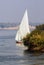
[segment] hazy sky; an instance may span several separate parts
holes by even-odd
[[[0,22],[17,22],[15,23],[19,22],[17,23],[21,22],[23,16],[26,8],[27,8],[28,12],[29,20],[30,23],[44,23],[44,0],[0,0]]]

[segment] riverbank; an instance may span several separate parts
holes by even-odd
[[[38,47],[34,47],[36,48],[28,48],[27,50],[30,52],[39,52],[44,53],[44,48]]]

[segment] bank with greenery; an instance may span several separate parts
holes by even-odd
[[[23,44],[28,47],[28,50],[31,51],[37,51],[44,52],[44,24],[40,25],[35,27],[37,28],[31,32],[32,33],[25,35],[27,36],[23,38]]]

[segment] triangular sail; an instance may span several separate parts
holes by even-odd
[[[27,33],[30,33],[29,27],[28,18],[27,10],[26,10],[22,20],[20,25],[19,28],[19,29],[16,36],[16,41],[21,41],[22,38],[26,36]]]

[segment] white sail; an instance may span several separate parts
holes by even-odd
[[[29,27],[28,18],[27,9],[24,14],[23,18],[19,27],[19,29],[17,33],[15,41],[16,40],[17,41],[22,41],[20,40],[28,34],[26,33],[30,33]]]

